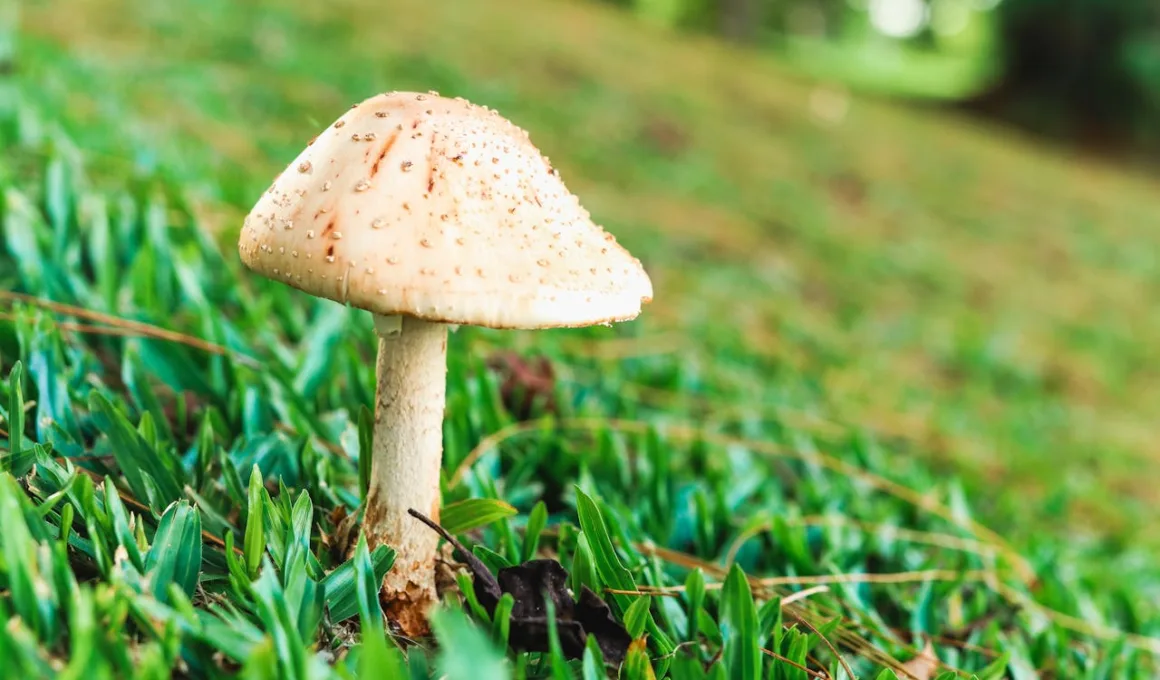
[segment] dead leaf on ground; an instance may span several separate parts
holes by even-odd
[[[488,367],[497,373],[501,381],[500,386],[501,398],[505,408],[518,420],[526,420],[532,417],[537,406],[550,413],[556,413],[555,388],[555,372],[549,358],[542,356],[527,359],[514,352],[507,351],[494,353],[487,360]]]
[[[940,662],[935,654],[935,650],[931,642],[927,641],[925,646],[918,656],[903,664],[901,670],[909,680],[932,680],[937,674]]]
[[[558,561],[551,559],[534,559],[520,565],[501,569],[496,576],[469,550],[431,519],[412,509],[408,513],[442,536],[454,548],[473,576],[473,587],[479,604],[492,616],[501,597],[506,593],[511,594],[514,602],[510,618],[509,642],[513,649],[535,652],[550,652],[548,630],[548,597],[553,605],[559,642],[566,658],[577,659],[582,657],[588,635],[594,636],[608,665],[618,666],[624,661],[632,640],[626,629],[617,621],[607,603],[585,586],[576,600],[568,590],[568,572]]]

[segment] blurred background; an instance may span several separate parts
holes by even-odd
[[[980,513],[1006,534],[1033,544],[1045,535],[1133,550],[1160,551],[1154,518],[1160,463],[1155,427],[1160,409],[1160,182],[1160,3],[1147,0],[342,0],[328,3],[218,0],[24,0],[5,9],[9,29],[0,45],[7,86],[20,88],[19,133],[63,125],[97,184],[143,187],[172,196],[232,254],[243,215],[302,145],[353,103],[386,89],[435,90],[492,106],[527,130],[595,217],[646,263],[658,296],[629,331],[643,337],[631,352],[658,356],[674,373],[646,367],[640,390],[614,390],[657,410],[657,422],[687,411],[721,431],[766,440],[825,435],[858,458],[864,436],[889,448],[891,474],[962,478]]]
[[[852,617],[876,630],[953,631],[970,649],[1017,650],[1024,671],[1012,677],[1127,677],[1134,650],[1154,650],[1138,677],[1154,677],[1160,601],[1160,438],[1160,1],[1145,0],[0,0],[0,289],[228,344],[261,368],[172,342],[120,336],[13,302],[0,312],[0,364],[27,357],[28,387],[29,423],[45,439],[90,417],[93,390],[114,396],[172,431],[173,446],[137,447],[137,461],[162,461],[175,499],[197,479],[222,508],[205,514],[207,528],[241,508],[243,484],[192,470],[193,414],[222,412],[212,427],[236,466],[308,488],[324,512],[355,499],[356,408],[373,402],[373,340],[368,315],[308,297],[243,269],[236,253],[243,217],[305,144],[356,102],[388,90],[436,91],[495,108],[524,129],[596,220],[645,263],[656,295],[637,320],[614,327],[529,333],[461,329],[452,339],[444,465],[477,462],[458,493],[502,497],[526,514],[537,499],[564,517],[577,485],[596,490],[633,539],[772,576],[992,568],[993,553],[962,548],[962,537],[1026,557],[1017,585],[1057,615],[969,582],[833,591],[833,601],[868,603]],[[474,460],[475,446],[512,423],[548,414],[600,423],[600,433],[538,432]],[[122,448],[69,435],[52,440],[76,457]],[[330,446],[313,466],[285,423]],[[1103,662],[1064,629],[1109,643]],[[549,397],[534,407],[511,397],[524,388]]]
[[[845,82],[860,89],[948,105],[1094,150],[1156,161],[1160,131],[1160,4],[1150,0],[604,0],[658,26],[710,35],[775,54],[808,75]]]

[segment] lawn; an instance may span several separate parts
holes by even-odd
[[[373,403],[375,341],[368,314],[317,301],[242,270],[235,248],[243,214],[305,142],[357,100],[388,89],[436,90],[492,106],[528,130],[587,208],[647,266],[657,295],[638,320],[607,329],[538,332],[459,330],[450,344],[443,494],[455,531],[495,568],[539,554],[560,560],[573,582],[602,591],[630,632],[648,635],[621,677],[707,677],[741,677],[761,662],[776,679],[898,672],[931,640],[943,671],[979,672],[997,660],[1011,678],[1153,677],[1160,647],[1154,515],[1160,458],[1151,427],[1160,408],[1156,343],[1160,283],[1159,182],[940,112],[914,111],[793,78],[775,63],[699,38],[663,34],[609,9],[581,2],[420,2],[303,4],[109,0],[36,0],[25,5],[1,96],[5,318],[0,328],[5,430],[25,434],[2,460],[0,519],[0,658],[32,678],[60,670],[97,677],[246,674],[251,677],[323,677],[396,663],[395,642],[360,633],[383,626],[368,585],[391,562],[388,550],[342,554],[356,539],[343,518],[359,506],[360,411]],[[449,591],[433,644],[407,650],[414,675],[437,663],[452,677],[548,676],[564,672],[555,653],[503,654],[503,620]],[[512,378],[542,357],[552,372],[538,380]],[[519,383],[553,397],[526,405]]]

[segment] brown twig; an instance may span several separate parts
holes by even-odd
[[[756,585],[766,587],[811,585],[816,586],[846,583],[889,584],[919,583],[929,581],[986,581],[998,577],[994,572],[986,570],[957,571],[953,570],[918,570],[903,572],[831,574],[789,577],[752,577],[751,582]],[[635,590],[606,589],[606,592],[627,595],[674,596],[685,591],[685,586],[641,586]],[[720,583],[709,583],[704,586],[709,590],[721,589],[724,585]]]
[[[151,324],[91,310],[85,308],[12,291],[0,291],[0,299],[26,303],[54,312],[106,324],[106,327],[58,322],[62,329],[80,332],[131,337],[138,336],[178,343],[216,355],[229,356],[252,367],[259,367],[260,363],[257,359],[194,336],[170,330]]]
[[[829,674],[813,670],[805,666],[791,660],[766,648],[761,648],[761,652],[766,655],[781,662],[792,666],[804,672],[811,677],[823,680],[829,680]],[[849,677],[854,678],[855,676],[851,674]]]
[[[842,655],[829,639],[820,632],[814,625],[804,618],[800,617],[795,617],[797,621],[808,628],[822,640],[835,656],[845,671],[848,677],[852,679],[856,677],[852,670],[847,663]]]

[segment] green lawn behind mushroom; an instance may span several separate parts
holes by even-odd
[[[575,592],[589,585],[644,647],[630,652],[621,677],[673,676],[744,677],[759,663],[779,678],[878,676],[919,656],[929,638],[942,670],[1007,666],[1007,677],[1154,678],[1157,629],[1154,514],[1155,347],[1135,341],[1157,330],[1156,184],[956,123],[855,99],[835,125],[843,95],[781,78],[776,68],[713,46],[653,35],[617,14],[576,3],[410,3],[387,24],[367,19],[367,5],[279,6],[81,0],[32,6],[0,100],[4,320],[0,327],[4,431],[24,433],[4,454],[0,488],[0,655],[15,677],[85,676],[330,677],[403,664],[383,629],[374,589],[393,556],[361,548],[351,515],[365,493],[377,342],[369,318],[246,273],[233,254],[244,212],[311,134],[360,98],[389,88],[436,89],[487,103],[527,128],[589,209],[649,268],[658,299],[635,322],[613,329],[510,333],[465,328],[449,337],[441,523],[494,571],[540,556],[559,560]],[[511,620],[454,594],[433,621],[436,639],[408,654],[412,677],[559,677],[597,665],[551,653],[504,653]]]

